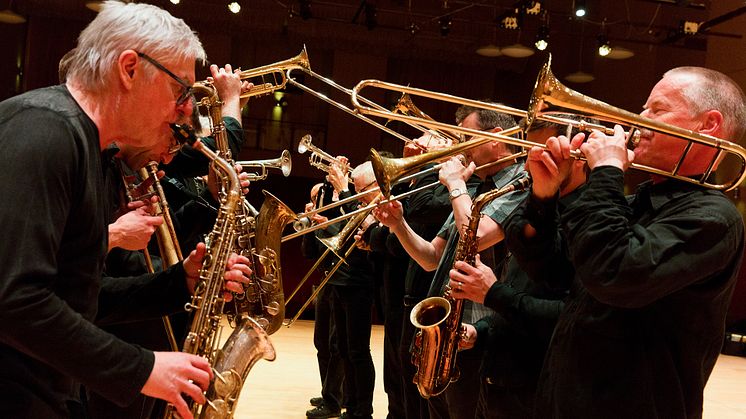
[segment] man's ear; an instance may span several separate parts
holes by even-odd
[[[141,70],[136,67],[140,58],[134,50],[125,50],[118,57],[116,68],[116,72],[119,79],[123,85],[127,90],[131,89],[135,78],[140,75]]]
[[[703,113],[701,120],[702,125],[698,131],[699,133],[713,136],[718,137],[721,135],[723,127],[723,116],[721,112],[717,110],[710,110]]]

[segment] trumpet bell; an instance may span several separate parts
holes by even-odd
[[[302,137],[300,141],[297,149],[299,154],[305,154],[311,147],[312,139],[311,135],[307,134]]]
[[[292,161],[290,153],[288,150],[283,150],[280,159],[280,169],[284,177],[288,177],[290,175],[292,168]]]

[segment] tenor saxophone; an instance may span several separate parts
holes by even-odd
[[[237,173],[230,163],[192,138],[194,148],[206,155],[211,161],[221,185],[220,204],[215,224],[205,240],[206,252],[192,299],[184,308],[194,314],[182,351],[205,357],[212,365],[214,376],[206,393],[206,403],[202,405],[191,402],[190,408],[195,418],[228,419],[233,417],[239,394],[251,368],[259,359],[274,360],[276,355],[267,333],[255,320],[244,313],[235,319],[235,328],[223,346],[219,349],[220,322],[225,312],[225,301],[223,295],[223,277],[228,260],[236,245],[236,215],[244,205]],[[211,85],[197,83],[194,90],[206,95],[211,105],[217,109],[219,102],[215,89]],[[170,405],[165,417],[172,418],[176,413]],[[219,112],[212,112],[213,116],[219,116]]]
[[[452,298],[450,286],[446,286],[443,296],[428,297],[415,305],[410,315],[410,322],[419,329],[415,339],[411,362],[418,368],[413,380],[422,397],[426,399],[443,393],[450,383],[458,380],[459,372],[456,363],[458,344],[464,329],[461,323],[463,312],[463,300]],[[526,188],[529,184],[528,178],[524,178],[503,188],[486,192],[478,196],[473,203],[468,224],[460,235],[453,262],[462,261],[474,265],[478,247],[477,233],[482,209],[491,201],[510,192]]]

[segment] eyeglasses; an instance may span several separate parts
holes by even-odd
[[[372,186],[376,183],[376,180],[373,180],[373,181],[361,189],[358,193],[362,193],[365,192]]]
[[[141,52],[137,52],[138,56],[144,59],[153,65],[157,68],[165,73],[177,82],[183,88],[182,92],[176,100],[176,105],[179,106],[185,103],[193,94],[192,85],[187,82],[173,73],[157,61],[151,57],[146,54]]]

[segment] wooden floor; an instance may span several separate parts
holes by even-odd
[[[313,321],[299,321],[290,328],[284,328],[270,337],[278,354],[275,362],[259,361],[250,373],[240,398],[235,419],[304,419],[306,410],[312,408],[308,402],[309,398],[320,395],[320,384],[315,349],[312,341]],[[746,358],[721,355],[705,390],[704,419],[729,419],[746,418]],[[376,382],[374,398],[374,419],[382,419],[386,417],[387,409],[387,401],[382,382],[382,364],[383,330],[381,326],[374,326],[371,341],[371,347],[376,373]]]

